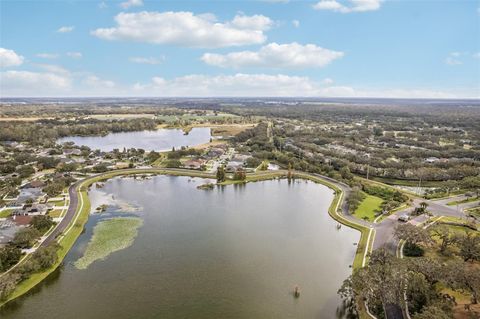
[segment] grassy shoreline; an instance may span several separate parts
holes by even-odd
[[[154,174],[159,175],[185,176],[215,179],[215,175],[200,171],[159,168],[154,168],[150,169],[131,169],[117,170],[90,177],[82,181],[77,190],[79,197],[76,216],[59,241],[61,247],[58,252],[58,261],[50,268],[41,272],[33,274],[27,279],[21,282],[7,300],[0,303],[0,307],[13,300],[25,294],[42,281],[62,264],[63,260],[74,244],[82,232],[90,214],[90,202],[88,196],[88,189],[94,182],[104,181],[117,176],[142,175]],[[335,196],[329,208],[328,212],[331,217],[338,222],[346,226],[360,231],[361,235],[357,248],[352,268],[354,270],[362,267],[366,253],[370,250],[373,243],[373,237],[371,237],[369,228],[349,221],[338,212],[343,193],[337,186],[321,178],[302,172],[295,172],[293,177],[309,180],[326,186],[334,190]],[[264,173],[247,175],[247,181],[237,181],[229,180],[219,185],[241,184],[240,183],[268,180],[287,176],[287,171],[270,171]]]

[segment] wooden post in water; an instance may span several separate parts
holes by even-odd
[[[300,290],[298,286],[295,286],[294,291],[294,296],[295,298],[299,298],[300,296]]]

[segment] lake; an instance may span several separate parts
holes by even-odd
[[[198,127],[192,129],[187,136],[182,129],[160,129],[152,131],[138,131],[130,132],[110,133],[104,136],[71,136],[58,139],[57,143],[73,142],[77,145],[81,146],[83,145],[87,146],[91,149],[99,149],[102,151],[111,151],[115,149],[123,150],[123,148],[139,148],[148,151],[154,150],[157,151],[164,151],[171,150],[173,146],[177,149],[183,146],[193,146],[203,144],[209,142],[211,137],[211,132],[210,128]]]
[[[333,198],[333,191],[325,186],[306,181],[275,180],[219,187],[209,191],[196,189],[206,180],[186,177],[157,176],[150,179],[116,178],[109,180],[102,189],[91,187],[92,209],[108,200],[122,203],[117,206],[110,206],[105,213],[92,215],[87,224],[86,229],[67,256],[63,267],[26,295],[8,304],[0,313],[1,318],[49,319],[84,318],[92,319],[103,318],[196,318],[335,318],[340,302],[336,292],[351,271],[348,265],[352,264],[360,234],[346,227],[336,228],[337,224],[328,214],[327,210]],[[85,270],[76,269],[73,263],[81,257],[92,235],[92,228],[101,220],[114,216],[137,216],[144,220],[131,247],[113,253],[104,260],[94,262]],[[291,293],[297,284],[302,294],[296,300]]]

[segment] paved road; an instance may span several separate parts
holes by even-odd
[[[64,217],[48,237],[42,242],[40,246],[45,246],[49,244],[54,241],[57,237],[67,229],[71,222],[75,217],[78,204],[78,196],[77,189],[82,181],[79,181],[69,187],[69,206],[66,213]]]

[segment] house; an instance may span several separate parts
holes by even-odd
[[[64,149],[63,152],[65,155],[71,155],[80,156],[82,153],[80,149]]]
[[[237,171],[237,169],[245,167],[244,166],[244,162],[242,161],[229,161],[226,166],[225,171],[229,172],[233,172]]]
[[[201,159],[193,159],[189,160],[188,159],[185,163],[184,161],[184,167],[185,167],[193,169],[201,169],[204,164],[205,166],[206,161]]]
[[[435,157],[428,157],[430,158],[426,158],[425,161],[427,163],[434,163],[439,161],[439,158]]]
[[[46,184],[42,181],[38,180],[34,180],[24,185],[23,188],[41,188],[45,187]]]
[[[18,226],[25,226],[29,225],[33,217],[32,216],[22,215],[13,215],[12,220],[13,218],[14,223]]]
[[[115,165],[115,169],[122,169],[129,168],[129,163],[127,162],[117,162]]]

